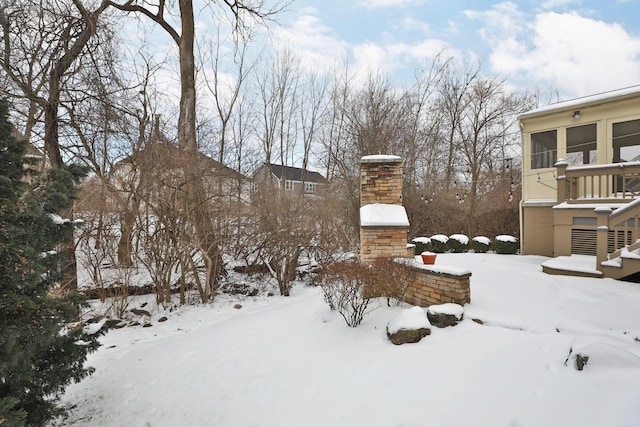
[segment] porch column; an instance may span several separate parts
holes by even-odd
[[[556,175],[557,185],[557,203],[561,203],[567,200],[567,185],[566,170],[568,166],[568,163],[562,159],[559,159],[554,165],[557,169]]]
[[[612,211],[610,207],[599,207],[594,209],[597,216],[597,231],[596,254],[596,270],[600,270],[600,264],[608,259],[608,236],[609,226],[608,228],[609,216]]]

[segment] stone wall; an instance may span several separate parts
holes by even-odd
[[[361,222],[360,235],[360,260],[365,263],[370,262],[379,257],[404,257],[407,253],[407,229],[409,225],[405,210],[402,206],[402,195],[403,173],[402,159],[398,156],[384,155],[363,156],[360,163],[361,189],[361,205],[360,218]],[[381,217],[379,222],[368,224],[363,215],[366,209],[374,205],[385,205],[379,209],[382,213],[390,208],[398,206],[407,223],[397,224],[397,217],[385,218]]]
[[[437,268],[429,267],[424,267],[416,261],[408,260],[402,263],[404,268],[400,272],[400,279],[409,285],[404,296],[404,301],[409,304],[424,307],[436,304],[453,303],[462,305],[470,303],[470,282],[471,272],[465,271],[458,273],[437,271]]]
[[[364,263],[371,263],[377,258],[397,258],[402,267],[398,271],[399,278],[394,276],[393,281],[406,289],[403,300],[409,304],[425,307],[436,304],[455,303],[462,305],[470,302],[470,271],[428,266],[426,266],[416,261],[413,254],[414,246],[407,244],[407,234],[408,220],[402,225],[398,223],[396,215],[391,218],[383,218],[378,222],[367,216],[376,216],[374,211],[381,205],[380,212],[396,209],[394,205],[402,206],[402,158],[395,156],[380,155],[363,157],[360,164],[361,186],[361,197],[360,260]],[[406,219],[406,211],[402,207],[402,212]]]
[[[360,234],[361,247],[360,252],[360,260],[365,263],[370,262],[380,257],[405,257],[408,251],[406,242],[407,236],[406,227],[384,227],[360,227]]]
[[[361,189],[360,206],[375,203],[402,205],[403,166],[401,158],[396,156],[366,156],[361,159],[360,176]]]

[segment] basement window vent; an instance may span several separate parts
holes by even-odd
[[[574,254],[596,256],[596,229],[571,229],[571,253]]]

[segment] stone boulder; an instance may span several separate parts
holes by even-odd
[[[387,335],[389,339],[393,344],[398,345],[409,343],[415,343],[420,341],[424,337],[431,334],[429,321],[423,308],[415,306],[411,308],[403,310],[395,319],[388,323],[387,328]]]
[[[427,315],[428,319],[431,325],[441,328],[457,325],[459,321],[463,318],[464,309],[461,305],[452,303],[447,303],[445,304],[428,306]]]

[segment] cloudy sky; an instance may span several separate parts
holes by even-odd
[[[293,50],[318,63],[327,63],[336,58],[344,62],[346,57],[352,69],[373,69],[395,76],[401,76],[444,49],[461,59],[482,60],[487,74],[506,76],[510,83],[519,86],[550,86],[558,90],[562,98],[572,98],[640,84],[640,0],[549,0],[545,1],[431,0],[295,0],[278,33]]]

